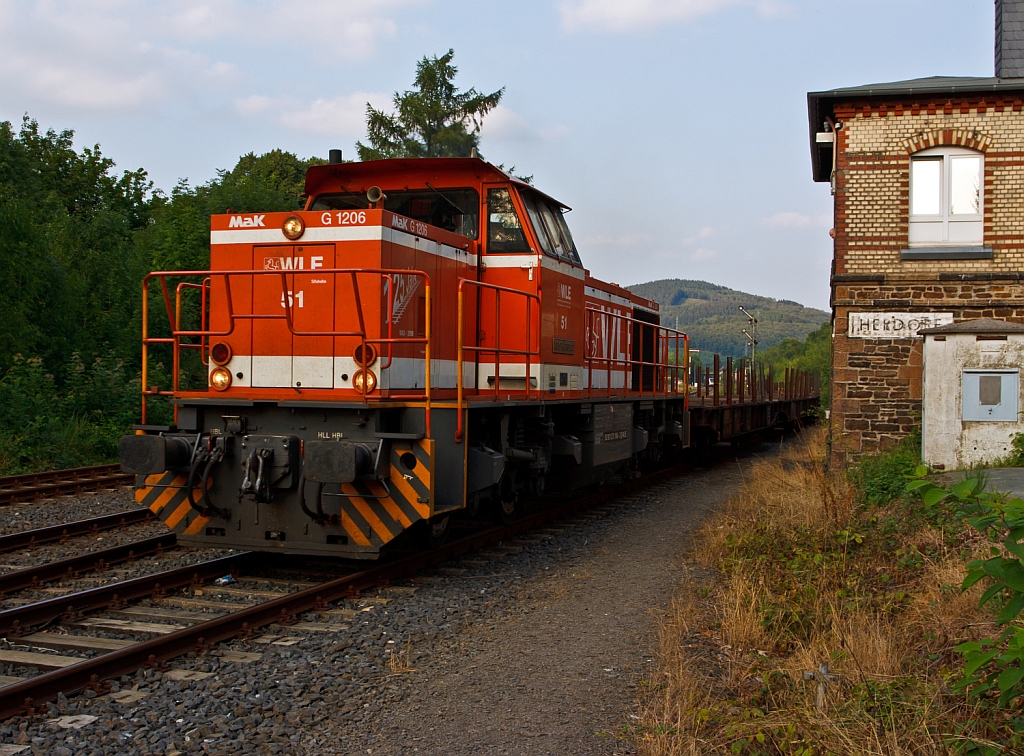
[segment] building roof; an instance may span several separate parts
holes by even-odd
[[[1018,334],[1024,334],[1024,324],[988,318],[965,320],[946,325],[924,329],[917,332],[921,335],[958,334],[993,334],[997,335]]]
[[[832,144],[827,143],[817,144],[815,134],[823,130],[826,118],[831,117],[836,102],[867,98],[894,97],[905,99],[938,95],[955,95],[1015,92],[1024,92],[1024,78],[962,77],[936,76],[885,83],[880,83],[808,93],[808,113],[813,177],[816,182],[830,181]]]

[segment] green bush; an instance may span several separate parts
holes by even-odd
[[[926,507],[934,507],[943,501],[953,501],[970,526],[994,544],[987,559],[972,560],[967,565],[968,573],[960,588],[965,591],[981,581],[988,586],[978,601],[980,606],[994,605],[997,612],[995,623],[1005,628],[998,638],[985,638],[960,644],[955,649],[965,660],[964,673],[955,681],[954,689],[967,690],[969,698],[998,707],[1006,707],[1024,696],[1024,627],[1020,620],[1024,610],[1024,499],[986,490],[982,477],[968,478],[948,488],[934,484],[926,477],[930,472],[926,466],[918,466],[906,487],[907,491],[917,491]],[[969,741],[956,744],[963,752],[994,755],[1002,750]],[[1016,734],[1024,737],[1024,719],[1017,717],[1012,722]]]
[[[915,433],[907,436],[895,447],[882,454],[864,457],[851,470],[850,474],[859,491],[864,504],[876,506],[884,505],[905,495],[907,479],[920,463],[920,435]]]
[[[41,358],[26,358],[15,354],[11,367],[0,378],[0,474],[14,474],[46,469],[73,467],[112,461],[117,457],[118,440],[137,419],[140,396],[139,382],[134,374],[125,370],[123,361],[112,355],[96,359],[87,367],[75,353],[65,369],[64,380],[58,383],[54,375],[46,371]]]

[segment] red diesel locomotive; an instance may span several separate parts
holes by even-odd
[[[505,521],[516,516],[524,497],[577,489],[675,457],[690,442],[685,380],[689,345],[685,334],[659,325],[658,304],[592,277],[582,264],[559,202],[478,158],[441,158],[328,164],[308,169],[304,211],[216,215],[211,218],[210,270],[153,272],[144,282],[142,425],[121,440],[121,468],[137,475],[136,499],[153,510],[186,544],[369,558],[410,528],[441,538],[453,512],[489,510]],[[166,390],[148,385],[149,353],[160,348],[172,350],[174,386]],[[190,390],[178,381],[185,350],[200,355],[209,375],[205,390]],[[175,407],[174,426],[147,425],[146,401],[154,395],[168,396]],[[161,336],[150,333],[150,292],[168,320]],[[197,323],[183,323],[183,303],[199,313]]]

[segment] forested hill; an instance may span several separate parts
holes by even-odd
[[[633,292],[661,304],[662,324],[685,331],[690,336],[692,347],[707,352],[736,357],[744,355],[747,349],[747,340],[740,330],[747,327],[747,318],[737,309],[741,305],[758,319],[758,349],[769,348],[787,338],[803,340],[829,318],[829,313],[788,300],[778,300],[749,294],[703,281],[665,279],[627,287]]]

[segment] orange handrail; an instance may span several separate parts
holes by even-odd
[[[294,319],[295,302],[287,296],[289,275],[294,277],[295,271],[259,270],[199,271],[161,271],[149,273],[142,281],[142,423],[146,422],[147,396],[175,395],[180,391],[180,348],[199,348],[203,353],[203,345],[212,337],[226,337],[234,332],[237,320],[284,320],[292,336],[359,337],[363,355],[368,344],[387,346],[387,364],[382,364],[381,369],[389,367],[392,361],[393,345],[423,343],[425,352],[425,384],[423,395],[390,395],[389,398],[425,400],[425,436],[431,437],[431,290],[429,275],[420,270],[371,268],[317,268],[317,275],[346,274],[351,276],[359,323],[358,330],[336,331],[301,331],[296,329]],[[393,337],[394,279],[396,275],[417,276],[425,281],[425,323],[423,336]],[[282,300],[285,312],[280,315],[235,312],[231,290],[231,278],[241,276],[279,276],[282,284]],[[375,275],[388,282],[387,337],[368,338],[362,310],[358,279],[361,274]],[[170,344],[173,349],[173,386],[170,392],[148,386],[149,345]],[[226,330],[215,331],[207,327],[208,320],[206,292],[212,278],[220,276],[224,282],[228,322]],[[149,287],[152,280],[158,280],[171,330],[171,337],[149,337]],[[203,293],[203,307],[199,330],[181,329],[181,299],[184,289],[201,288]],[[166,279],[200,277],[204,279],[202,284],[182,282],[176,287],[173,305]],[[182,337],[199,337],[201,344],[181,344]],[[364,382],[362,392],[364,402],[369,396],[368,383]]]
[[[594,385],[593,376],[596,364],[604,365],[606,376],[606,396],[612,397],[612,370],[620,366],[623,373],[632,371],[634,367],[640,367],[639,386],[627,386],[624,376],[622,391],[623,395],[635,393],[641,396],[645,396],[643,368],[648,367],[652,370],[651,389],[645,393],[653,395],[678,395],[680,374],[686,380],[689,358],[689,338],[686,333],[672,328],[639,320],[626,313],[616,313],[590,305],[586,309],[586,325],[588,336],[585,349],[584,362],[588,371],[588,397],[594,397]],[[606,324],[612,321],[622,321],[627,325],[630,341],[627,356],[620,358],[611,355],[611,341],[605,346],[608,352],[607,356],[591,354],[591,350],[596,345],[589,335],[597,332],[596,325],[599,321]],[[640,360],[632,357],[632,334],[634,325],[652,330],[654,339],[654,360],[644,360],[642,344]],[[659,392],[659,371],[665,384]],[[606,328],[602,331],[607,334],[613,333],[611,328]],[[688,386],[684,386],[683,394],[687,394]],[[670,355],[674,355],[671,362]]]
[[[533,331],[532,305],[535,300],[539,308],[540,298],[536,294],[471,279],[461,279],[458,285],[457,326],[457,399],[458,415],[455,442],[461,444],[463,433],[463,422],[464,378],[463,374],[464,352],[478,353],[493,353],[495,357],[494,400],[498,401],[500,386],[500,373],[501,355],[516,356],[526,356],[524,387],[527,399],[530,395],[531,367],[531,358],[540,356],[540,340],[538,335],[534,348]],[[487,289],[495,292],[495,346],[466,345],[464,337],[464,286],[474,286],[480,289]],[[501,348],[500,312],[501,308],[501,297],[503,293],[526,298],[526,349]],[[537,396],[540,397],[540,388],[538,384]]]

